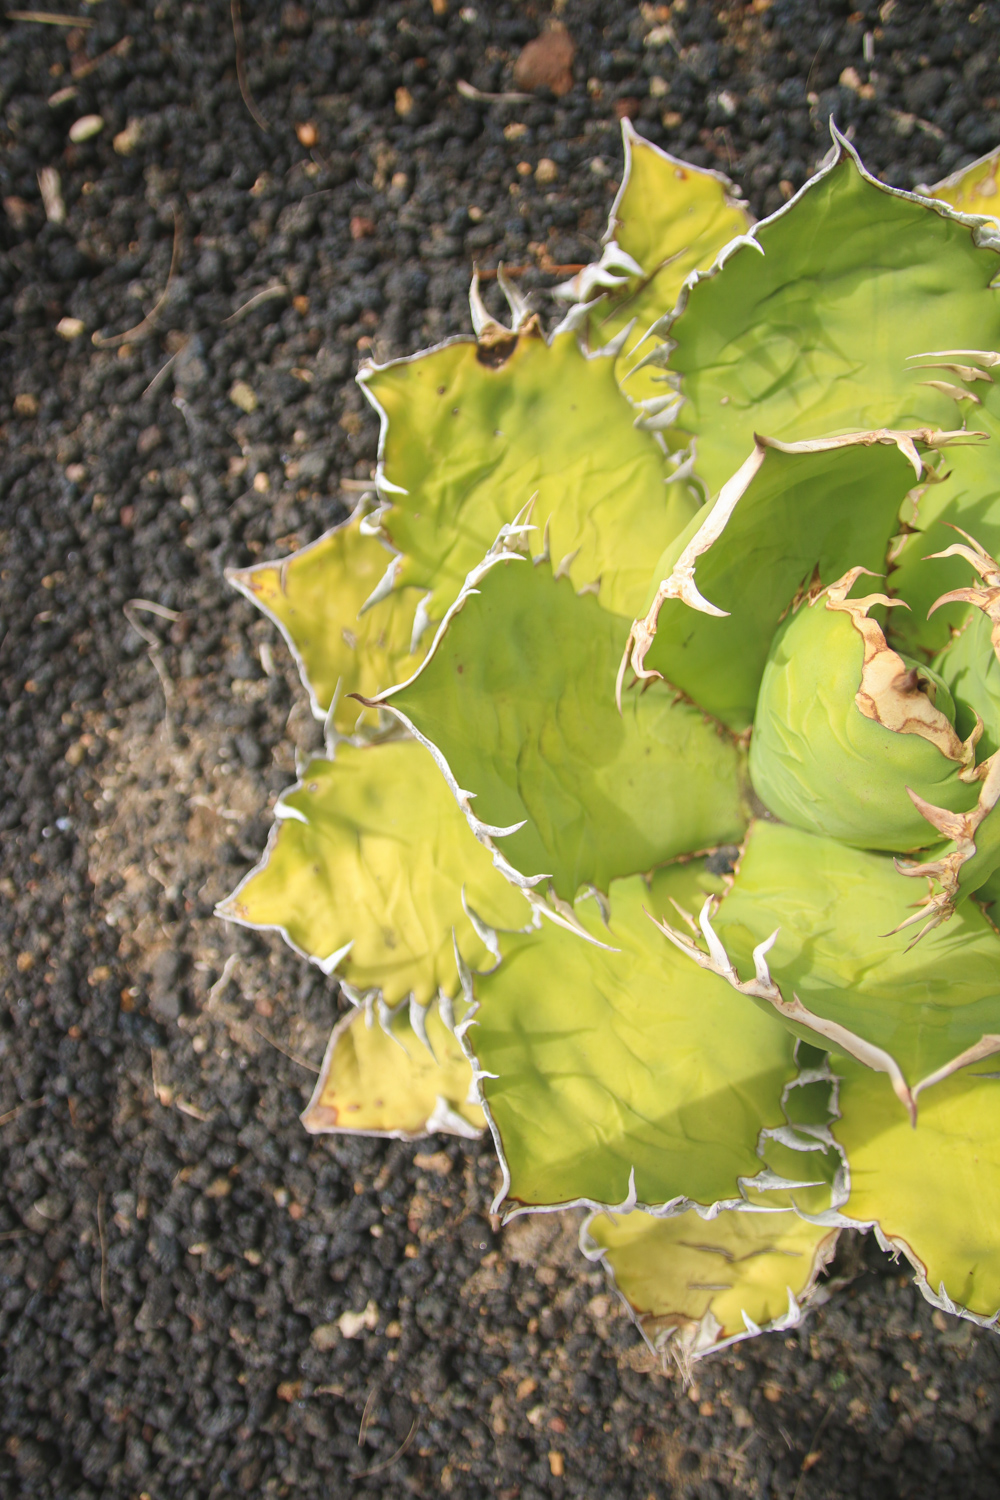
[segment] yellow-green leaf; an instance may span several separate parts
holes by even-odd
[[[1000,222],[1000,199],[998,195],[998,170],[1000,166],[1000,148],[995,150],[971,163],[930,187],[923,187],[918,190],[947,203],[963,213],[988,216]]]
[[[428,642],[414,654],[409,653],[419,592],[398,589],[362,615],[361,610],[393,562],[393,555],[379,539],[361,530],[362,517],[357,514],[310,545],[284,559],[229,572],[228,579],[276,622],[293,652],[317,716],[324,717],[338,694],[334,725],[341,734],[350,735],[367,723],[374,728],[377,716],[347,695],[354,693],[370,696],[413,672]]]
[[[650,326],[674,307],[685,279],[693,271],[707,269],[727,242],[747,231],[752,222],[745,205],[737,200],[731,184],[719,174],[678,160],[637,134],[627,119],[623,121],[625,168],[622,186],[611,211],[606,258],[618,246],[642,269],[642,274],[624,273],[624,284],[611,288],[595,306],[587,330],[592,346],[601,347],[634,320],[634,325],[616,362],[616,374],[627,395],[635,401],[654,399],[668,392],[661,372],[649,367],[636,371],[637,362],[654,346],[645,338]],[[582,287],[586,271],[575,280]],[[590,295],[603,289],[598,281]]]
[[[705,710],[740,732],[752,723],[761,679],[775,632],[795,600],[813,583],[831,584],[854,565],[881,571],[900,507],[915,479],[907,435],[876,432],[802,443],[790,449],[755,436],[749,453],[709,507],[695,516],[655,564],[649,612],[635,630],[632,666],[653,668]]]
[[[745,977],[754,973],[752,950],[778,931],[766,963],[786,1003],[798,999],[816,1019],[843,1027],[893,1060],[910,1089],[949,1065],[985,1036],[1000,1032],[1000,937],[972,901],[964,901],[949,920],[912,944],[909,932],[894,932],[924,893],[924,882],[900,875],[891,856],[854,849],[840,842],[760,819],[752,825],[733,886],[713,919],[713,927]],[[905,1123],[908,1117],[884,1075],[877,1073],[874,1084]],[[824,1045],[824,1036],[803,1022],[796,1030],[815,1044]],[[919,1111],[943,1084],[937,1083],[919,1094]]]
[[[850,1166],[851,1195],[841,1213],[862,1226],[877,1224],[883,1237],[904,1252],[935,1298],[950,1299],[957,1309],[967,1309],[982,1319],[992,1319],[1000,1309],[1000,1080],[988,1061],[947,1080],[921,1096],[919,1117],[915,1130],[878,1078],[846,1056],[834,1055],[830,1064],[841,1077],[839,1104],[842,1117],[834,1127],[834,1136],[846,1150]]]
[[[996,350],[1000,329],[1000,305],[992,284],[1000,269],[996,249],[978,247],[970,228],[943,211],[896,192],[866,175],[842,137],[839,157],[789,207],[754,227],[757,244],[739,247],[718,270],[694,284],[670,328],[670,369],[680,373],[685,403],[680,421],[697,438],[697,471],[714,494],[751,449],[756,432],[788,442],[860,429],[958,428],[965,417],[974,428],[976,407],[960,388],[958,405],[948,388],[962,383],[916,358],[937,351],[964,349]],[[944,376],[938,387],[925,383]]]
[[[427,1043],[415,1033],[405,1004],[382,1027],[372,1008],[359,1007],[341,1018],[331,1036],[314,1094],[301,1118],[310,1133],[352,1131],[411,1139],[435,1131],[472,1137],[482,1131],[486,1123],[480,1106],[467,1100],[472,1082],[471,1068],[454,1033],[454,1021],[462,1020],[468,1005],[460,998],[446,1022],[437,1003],[429,1004],[423,1017]]]
[[[611,359],[584,356],[573,333],[557,335],[550,346],[531,325],[506,345],[487,347],[472,341],[455,341],[420,356],[363,372],[361,384],[388,424],[383,436],[382,471],[393,488],[391,508],[383,512],[384,533],[404,556],[397,583],[431,591],[426,608],[437,621],[457,596],[469,572],[480,563],[501,530],[533,499],[531,554],[540,556],[547,545],[555,567],[563,561],[575,587],[596,586],[603,607],[630,616],[641,606],[652,562],[700,504],[683,483],[668,484],[670,469],[654,437],[634,426],[634,412],[618,391]]]
[[[429,754],[413,740],[358,747],[340,744],[333,760],[313,759],[300,782],[283,796],[276,809],[278,821],[263,861],[219,908],[220,914],[246,925],[280,931],[293,946],[360,990],[377,989],[390,1005],[412,994],[424,1005],[442,988],[450,996],[459,991],[454,942],[471,968],[491,961],[489,948],[464,908],[462,898],[488,928],[520,928],[531,914],[519,893],[494,869],[488,852],[477,842]]]
[[[633,1312],[645,1339],[659,1351],[670,1345],[685,1359],[701,1357],[724,1343],[767,1329],[795,1326],[835,1248],[839,1230],[810,1224],[791,1212],[769,1213],[730,1211],[706,1221],[691,1211],[665,1220],[637,1211],[621,1216],[597,1215],[587,1223],[588,1253],[603,1260]]]
[[[738,839],[744,827],[741,753],[735,743],[661,682],[630,696],[621,715],[614,704],[614,679],[628,624],[601,608],[592,596],[578,596],[567,579],[554,578],[550,569],[509,555],[481,571],[417,676],[382,700],[431,743],[446,763],[459,789],[475,795],[471,813],[483,823],[501,828],[524,825],[499,839],[500,852],[523,877],[548,876],[558,896],[572,901],[582,884],[594,884],[606,892],[610,879],[649,869],[679,855]]]
[[[782,1025],[669,947],[646,913],[672,912],[671,897],[692,904],[700,876],[697,863],[612,883],[607,925],[594,898],[577,900],[575,916],[603,948],[548,922],[539,931],[501,939],[502,961],[496,970],[473,981],[481,1008],[466,1038],[484,1075],[480,1082],[508,1175],[507,1198],[520,1205],[620,1204],[629,1199],[650,1207],[686,1198],[703,1205],[739,1199],[764,1167],[758,1151],[762,1130],[786,1124],[781,1104],[783,1087],[797,1076],[792,1038]],[[813,1177],[811,1153],[804,1156],[804,1176]]]

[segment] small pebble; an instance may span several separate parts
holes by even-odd
[[[80,144],[98,135],[104,128],[104,120],[100,115],[93,114],[80,117],[72,124],[69,130],[69,140],[75,144]]]
[[[234,383],[229,392],[229,400],[248,415],[253,413],[257,409],[258,399],[252,388],[245,381],[239,380]]]
[[[142,121],[133,117],[123,130],[117,133],[113,139],[113,147],[116,153],[122,156],[128,156],[134,153],[142,143],[143,135]]]

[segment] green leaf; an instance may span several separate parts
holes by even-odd
[[[363,614],[361,610],[393,563],[393,554],[376,538],[361,531],[362,516],[356,515],[290,557],[227,573],[227,578],[278,625],[295,657],[317,717],[323,718],[337,695],[333,726],[345,736],[375,725],[375,715],[348,695],[371,696],[414,670],[424,651],[409,652],[419,593],[399,590]]]
[[[670,393],[661,373],[649,367],[637,370],[636,365],[653,346],[646,337],[651,325],[674,307],[686,277],[694,270],[707,270],[724,244],[747,231],[751,222],[745,205],[738,201],[731,183],[719,174],[679,161],[636,133],[627,118],[622,123],[625,158],[622,186],[612,208],[602,259],[559,289],[560,295],[589,303],[597,296],[587,326],[590,347],[601,348],[634,322],[615,364],[617,378],[632,401],[655,400]]]
[[[960,1063],[964,1053],[986,1040],[985,1056],[1000,1045],[1000,937],[972,902],[963,902],[950,920],[907,948],[905,936],[892,931],[909,916],[921,886],[898,873],[891,857],[855,850],[839,842],[760,820],[752,825],[731,891],[711,922],[731,959],[745,972],[753,970],[752,951],[777,932],[765,963],[787,1006],[797,1001],[813,1019],[786,1013],[797,1034],[818,1045],[836,1045],[888,1073],[901,1099],[913,1109],[932,1096],[935,1075]],[[858,1050],[842,1038],[818,1028],[832,1024],[853,1035]],[[891,1106],[906,1118],[885,1079],[876,1079]],[[863,1046],[882,1050],[884,1059],[862,1054]]]
[[[645,913],[669,911],[671,897],[689,901],[698,889],[698,867],[692,864],[613,883],[607,926],[594,898],[581,898],[575,905],[577,920],[604,948],[547,922],[540,931],[503,939],[503,960],[495,971],[473,981],[480,1009],[467,1036],[508,1180],[504,1191],[510,1203],[536,1207],[576,1203],[660,1205],[688,1199],[707,1207],[721,1201],[741,1202],[763,1167],[758,1148],[762,1130],[785,1125],[781,1090],[797,1076],[791,1036],[782,1026],[670,948]],[[810,1161],[802,1176],[813,1177]]]
[[[946,683],[956,703],[956,731],[964,738],[974,731],[977,713],[983,723],[983,732],[977,746],[977,758],[982,761],[1000,749],[1000,665],[991,642],[992,625],[989,617],[974,608],[965,622],[934,661],[933,666]]]
[[[1000,348],[1000,308],[991,284],[1000,267],[995,249],[977,248],[970,227],[954,219],[945,207],[931,208],[870,178],[841,136],[839,157],[791,203],[751,231],[764,254],[751,246],[738,248],[723,265],[693,286],[667,333],[675,342],[669,367],[680,374],[685,403],[680,421],[697,439],[697,468],[712,494],[737,467],[760,432],[787,441],[857,429],[959,426],[956,403],[946,392],[921,383],[942,373],[908,365],[909,358],[936,350]]]
[[[424,1005],[441,990],[454,997],[459,988],[454,942],[471,968],[492,960],[481,928],[520,928],[530,915],[524,901],[492,866],[487,852],[476,842],[429,754],[413,740],[359,748],[342,743],[333,760],[313,759],[300,782],[283,796],[275,810],[278,819],[263,861],[218,908],[219,914],[248,926],[277,930],[298,950],[360,990],[376,989],[390,1006],[411,994]],[[478,930],[463,907],[463,900],[479,919]]]
[[[488,830],[525,824],[498,841],[502,856],[523,877],[549,876],[558,897],[570,901],[582,885],[593,884],[605,891],[613,878],[649,869],[681,854],[738,838],[745,824],[740,801],[740,753],[733,742],[661,684],[633,697],[620,717],[613,697],[614,675],[626,634],[625,622],[603,610],[591,595],[576,595],[570,581],[515,555],[501,554],[489,558],[453,612],[416,678],[380,698],[435,749],[464,804],[474,794],[470,817]]]
[[[848,1057],[833,1056],[831,1065],[842,1078],[839,1095],[842,1118],[834,1127],[834,1134],[848,1154],[851,1170],[851,1193],[842,1213],[843,1221],[877,1225],[884,1240],[904,1253],[918,1271],[918,1286],[950,1311],[968,1310],[981,1320],[992,1320],[1000,1310],[1000,1100],[998,1075],[980,1067],[947,1079],[922,1098],[920,1116],[915,1131],[873,1074]]]
[[[591,1258],[601,1258],[633,1312],[644,1338],[659,1353],[669,1348],[687,1363],[731,1342],[762,1331],[795,1327],[815,1292],[818,1277],[833,1255],[839,1231],[807,1222],[792,1213],[724,1212],[707,1221],[690,1212],[666,1220],[637,1211],[617,1218],[602,1213],[589,1220],[580,1239]]]
[[[694,518],[666,551],[652,576],[658,581],[646,619],[634,626],[631,662],[635,671],[657,671],[707,711],[738,732],[752,724],[761,679],[774,634],[797,593],[835,581],[854,565],[881,571],[901,502],[913,483],[916,454],[906,434],[869,433],[786,449],[766,439],[751,440],[754,450],[720,492],[713,506]]]
[[[925,691],[901,692],[893,684],[915,665],[890,651],[875,619],[869,617],[869,600],[885,602],[884,594],[850,600],[850,572],[838,588],[791,613],[776,632],[761,681],[748,766],[755,791],[768,810],[787,823],[864,848],[893,851],[920,850],[940,842],[940,833],[919,811],[910,793],[951,811],[968,811],[977,804],[978,784],[970,784],[972,747],[963,745],[954,727],[955,707],[947,687],[924,668],[922,678],[935,693],[933,706]]]
[[[940,482],[915,490],[916,502],[903,507],[903,519],[915,534],[903,536],[893,548],[887,591],[908,603],[909,610],[893,610],[889,634],[900,649],[929,658],[947,645],[951,629],[960,627],[970,614],[967,604],[948,603],[928,618],[931,607],[941,595],[968,582],[968,568],[959,557],[933,558],[957,540],[952,525],[959,525],[996,556],[1000,550],[1000,480],[996,457],[1000,442],[1000,387],[976,381],[968,383],[981,403],[967,413],[968,426],[987,435],[989,440],[950,447]],[[944,374],[952,382],[961,379],[956,373],[931,369],[928,374]],[[964,357],[974,366],[982,362],[982,357],[971,352]]]
[[[461,1021],[468,1007],[460,998],[452,1014],[442,1017],[440,1006],[432,1002],[422,1018],[426,1042],[414,1031],[409,1010],[404,1005],[381,1025],[371,1007],[358,1007],[341,1018],[331,1036],[316,1087],[301,1120],[310,1133],[355,1132],[412,1139],[435,1131],[472,1137],[486,1128],[482,1108],[468,1100],[473,1075],[455,1032],[455,1020]]]
[[[669,485],[670,469],[654,436],[635,427],[635,413],[617,390],[612,359],[584,356],[573,333],[558,334],[549,346],[531,324],[502,343],[453,342],[414,358],[363,371],[361,385],[383,417],[381,472],[390,489],[391,507],[383,511],[384,533],[403,557],[396,584],[428,590],[425,609],[439,621],[498,534],[534,498],[532,551],[539,556],[547,545],[555,566],[563,561],[575,588],[598,584],[601,604],[613,613],[632,614],[640,607],[647,586],[649,562],[686,523],[700,502],[682,481]]]

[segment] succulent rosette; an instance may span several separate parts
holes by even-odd
[[[755,226],[722,177],[669,158],[625,126],[626,170],[600,260],[561,289],[567,315],[551,336],[501,273],[512,326],[492,318],[472,280],[472,336],[360,373],[362,388],[383,419],[374,491],[349,520],[294,556],[233,574],[233,582],[275,619],[294,651],[329,744],[281,799],[266,855],[220,910],[229,919],[276,931],[333,976],[354,1007],[336,1025],[304,1124],[311,1131],[492,1133],[503,1171],[497,1213],[586,1207],[582,1249],[605,1263],[651,1344],[690,1360],[736,1338],[798,1321],[843,1229],[870,1229],[909,1261],[925,1297],[990,1326],[1000,1310],[1000,935],[990,916],[1000,868],[1000,401],[992,372],[1000,362],[1000,235],[979,202],[986,161],[934,191],[903,193],[874,180],[839,134],[826,164],[779,212]]]

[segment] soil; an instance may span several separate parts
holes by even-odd
[[[242,101],[229,5],[65,1],[79,25],[5,20],[0,38],[0,314],[3,462],[0,497],[0,677],[2,689],[0,1140],[4,1193],[0,1216],[0,1495],[115,1500],[268,1495],[682,1497],[994,1497],[1000,1474],[1000,1342],[931,1308],[873,1245],[857,1242],[854,1279],[796,1331],[740,1345],[697,1368],[695,1386],[656,1366],[599,1274],[576,1254],[572,1221],[523,1219],[496,1235],[486,1215],[497,1173],[486,1143],[308,1138],[297,1121],[341,1001],[335,986],[272,939],[218,924],[211,910],[263,847],[274,799],[318,734],[282,643],[223,582],[223,569],[300,547],[344,515],[373,471],[376,425],[350,378],[364,354],[384,359],[468,329],[470,264],[512,263],[546,317],[553,270],[594,258],[622,166],[618,116],[682,156],[729,171],[759,215],[776,208],[825,153],[831,113],[883,179],[903,187],[937,179],[1000,141],[1000,5],[887,1],[879,8],[790,1],[660,6],[579,0],[554,7],[575,45],[568,90],[505,103],[519,54],[553,19],[535,4],[327,0],[243,5],[246,83],[266,133]],[[43,205],[37,172],[55,167],[64,211]]]

